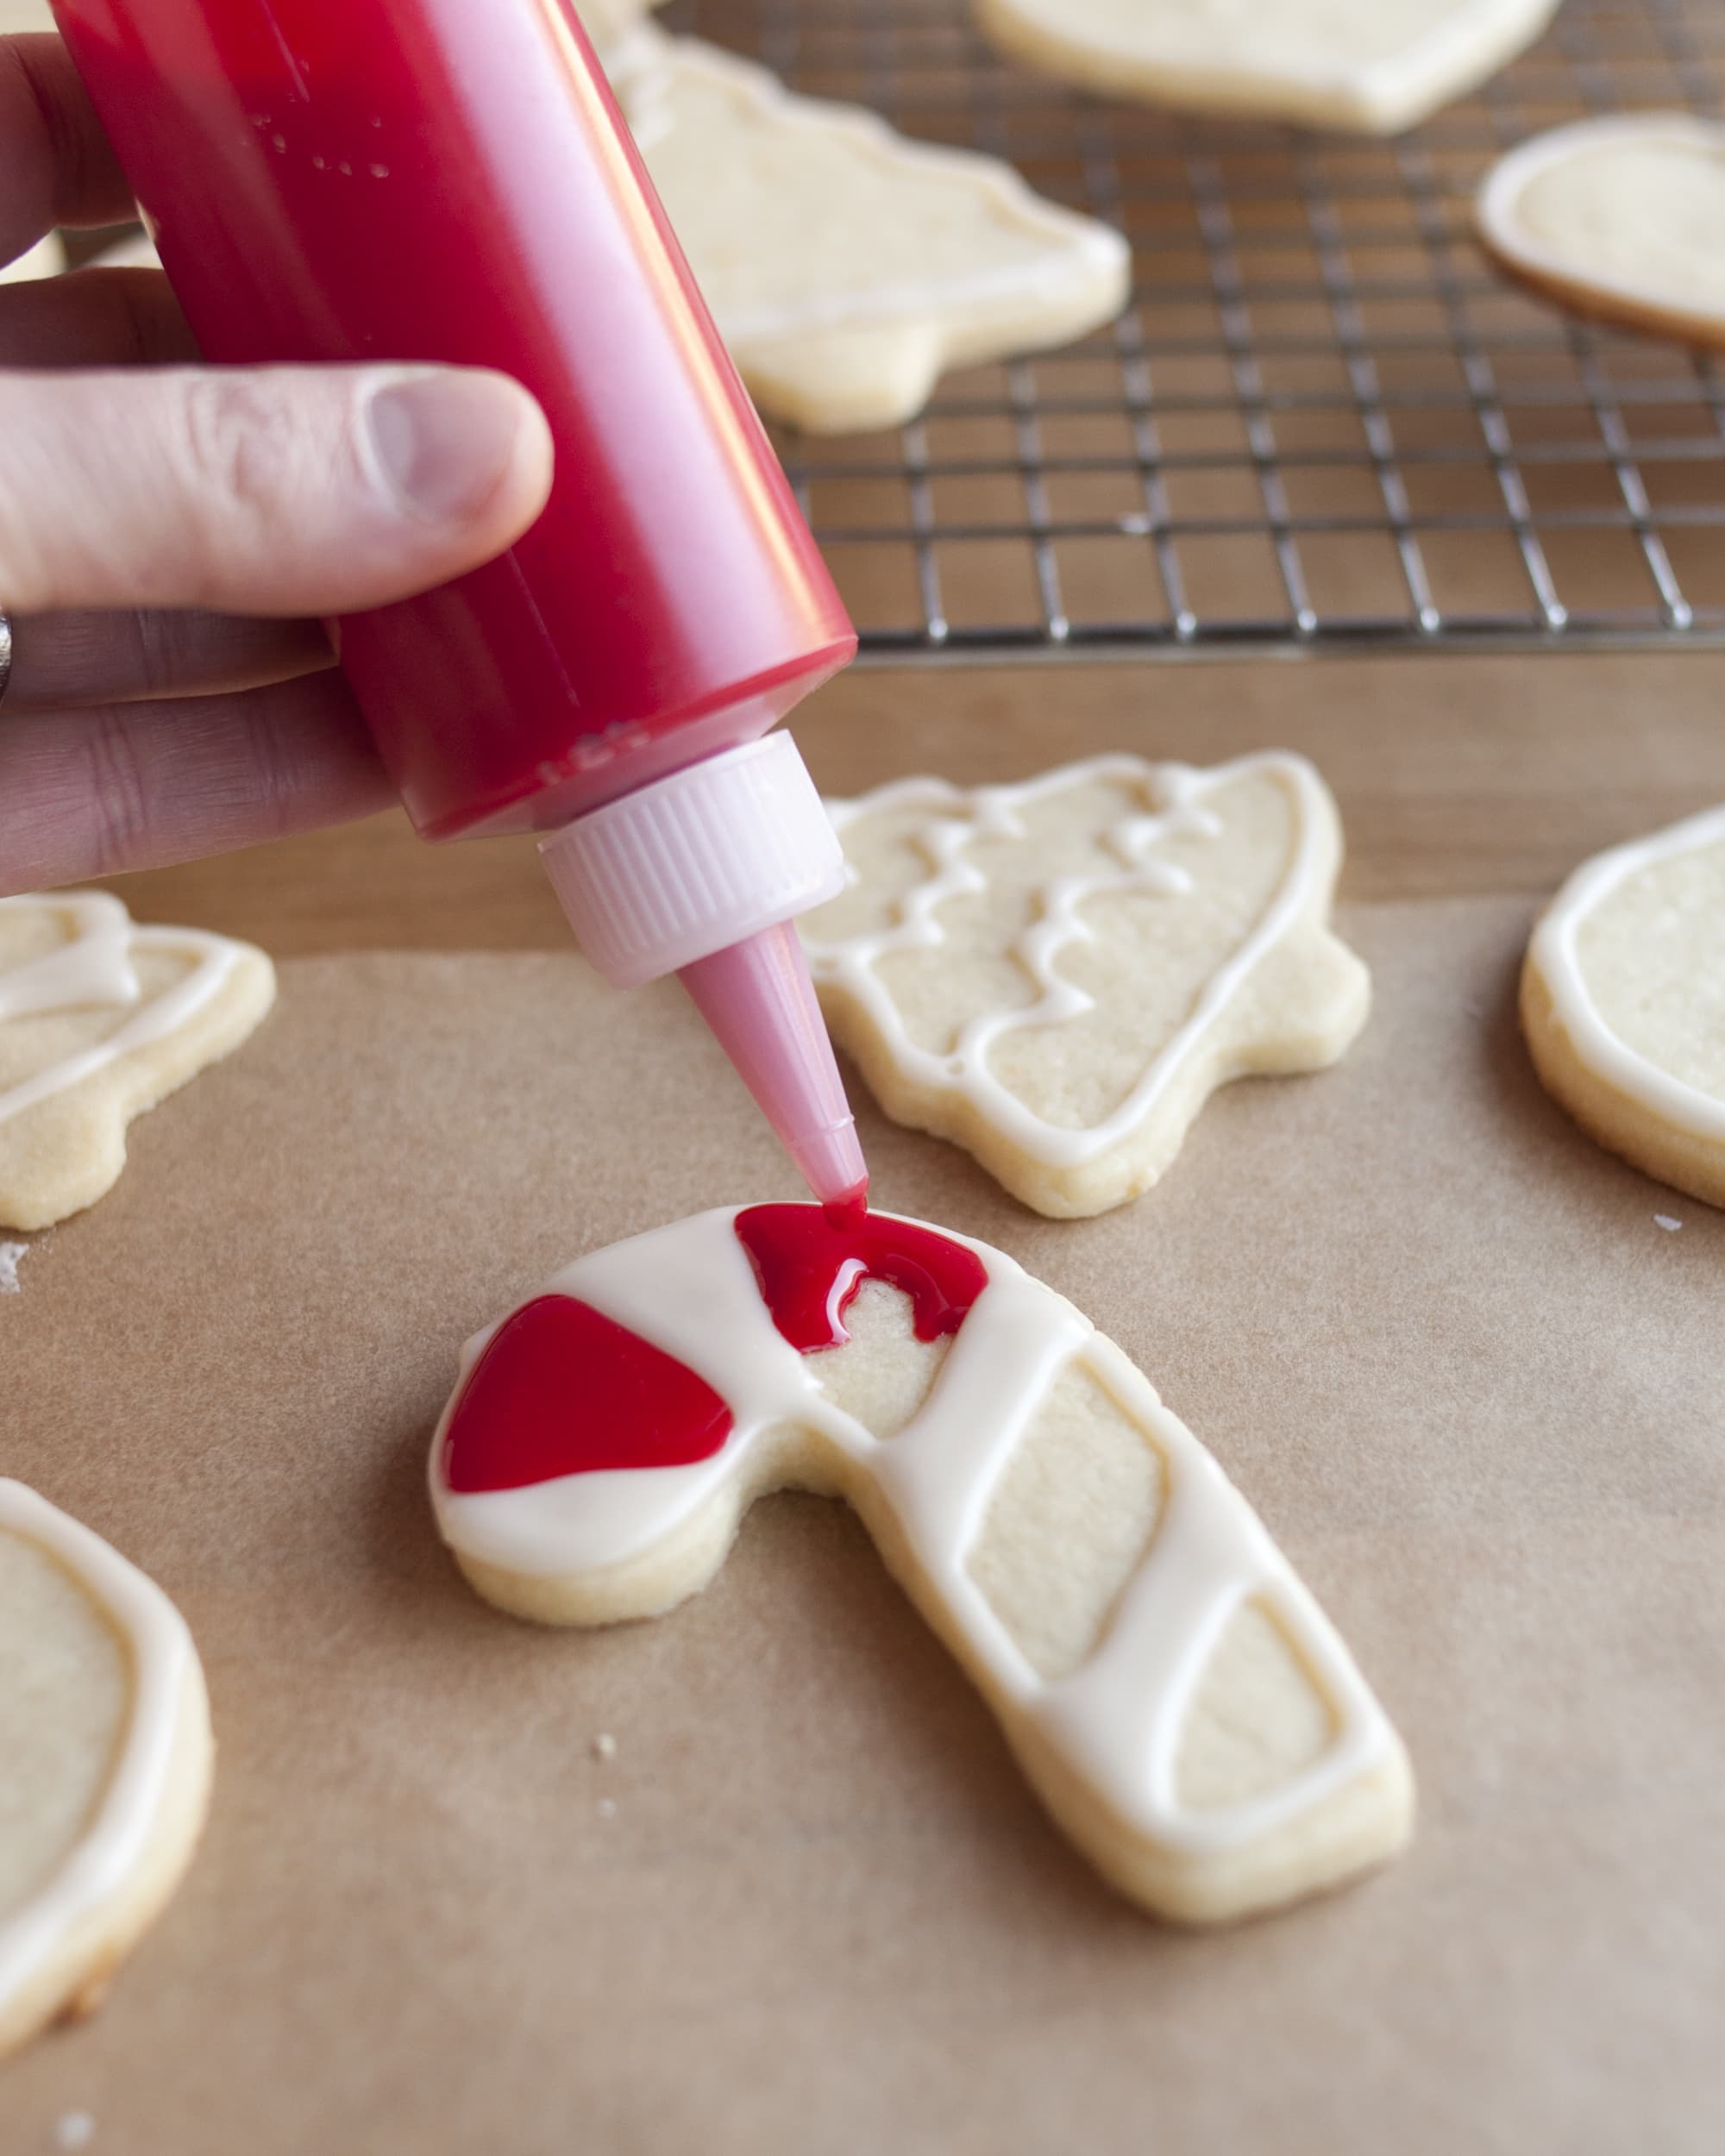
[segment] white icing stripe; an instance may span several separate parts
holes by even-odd
[[[81,1082],[135,1049],[167,1037],[208,1005],[221,990],[243,945],[205,931],[134,924],[120,901],[104,893],[72,893],[0,898],[0,908],[55,909],[70,914],[75,932],[62,947],[0,974],[0,1022],[72,1008],[110,1005],[136,1006],[131,1015],[104,1039],[0,1092],[0,1123]],[[131,959],[150,951],[191,956],[197,962],[180,981],[142,1001]]]
[[[1586,862],[1571,876],[1535,930],[1530,950],[1534,962],[1552,999],[1555,1014],[1583,1062],[1601,1078],[1670,1125],[1707,1140],[1725,1140],[1725,1102],[1654,1064],[1611,1029],[1599,1010],[1588,985],[1578,950],[1578,932],[1588,917],[1631,877],[1668,859],[1710,845],[1725,843],[1725,805],[1697,815],[1658,833],[1611,849]]]
[[[840,837],[859,817],[924,800],[935,811],[913,842],[938,863],[934,875],[904,895],[894,924],[874,933],[825,942],[806,931],[804,937],[816,986],[837,987],[860,1002],[901,1071],[937,1092],[962,1092],[979,1114],[1029,1156],[1051,1166],[1076,1169],[1104,1155],[1139,1126],[1180,1068],[1220,1019],[1258,963],[1321,896],[1328,799],[1313,768],[1298,755],[1264,752],[1205,770],[1116,755],[1062,767],[1023,784],[963,791],[938,780],[913,779],[828,805]],[[1151,1061],[1125,1100],[1105,1119],[1084,1130],[1050,1124],[998,1081],[988,1068],[988,1050],[1005,1032],[1068,1020],[1093,1007],[1095,999],[1056,970],[1060,952],[1092,935],[1081,909],[1104,893],[1177,893],[1191,884],[1184,872],[1146,857],[1149,847],[1171,835],[1217,829],[1204,799],[1231,782],[1254,774],[1271,775],[1292,794],[1296,840],[1284,876],[1257,924],[1209,978],[1187,1019]],[[972,839],[1021,836],[1020,809],[1046,795],[1096,780],[1153,787],[1164,805],[1157,813],[1124,818],[1102,839],[1124,864],[1117,874],[1052,881],[1039,892],[1035,921],[1010,950],[1042,993],[1036,1003],[1019,1010],[985,1012],[969,1021],[952,1051],[938,1055],[913,1043],[896,1003],[874,969],[889,950],[938,946],[944,936],[937,915],[948,900],[986,889],[986,878],[963,856]]]
[[[101,1908],[134,1874],[147,1851],[169,1785],[182,1694],[194,1655],[190,1634],[180,1614],[158,1587],[99,1537],[16,1481],[0,1479],[0,1529],[35,1545],[60,1563],[121,1633],[130,1665],[131,1698],[118,1755],[92,1821],[57,1871],[15,1912],[0,1919],[0,2010],[33,1977],[75,1926]]]
[[[75,931],[71,941],[0,974],[0,1019],[32,1016],[88,1005],[126,1005],[136,1001],[141,992],[129,955],[131,921],[124,905],[107,893],[79,892],[48,899],[19,899],[0,900],[0,906],[52,907],[70,916]]]
[[[781,134],[846,138],[859,153],[890,167],[954,175],[986,197],[1004,222],[1040,234],[1047,250],[1027,260],[978,266],[942,280],[901,278],[866,289],[809,294],[795,302],[726,307],[722,294],[712,303],[720,332],[729,344],[759,344],[861,324],[944,317],[954,308],[1027,298],[1057,306],[1124,266],[1127,251],[1118,232],[1036,196],[1013,167],[993,157],[906,137],[865,108],[799,97],[767,70],[697,39],[669,38],[644,22],[609,64],[614,85],[651,170],[651,152],[676,129],[675,91],[678,78],[705,78],[744,103],[762,126]]]
[[[1395,1751],[1394,1733],[1341,1642],[1239,1493],[1134,1366],[1076,1310],[995,1249],[954,1235],[983,1261],[988,1278],[916,1415],[885,1442],[826,1400],[819,1385],[819,1357],[798,1354],[775,1330],[735,1228],[736,1211],[722,1208],[585,1257],[540,1291],[580,1298],[693,1369],[731,1406],[736,1426],[718,1455],[693,1467],[574,1475],[524,1489],[457,1495],[443,1478],[443,1441],[467,1375],[495,1327],[467,1344],[459,1382],[431,1444],[430,1489],[442,1537],[465,1556],[530,1576],[568,1578],[623,1564],[657,1546],[737,1471],[763,1432],[789,1424],[819,1433],[872,1477],[926,1577],[993,1683],[1024,1713],[1099,1800],[1137,1832],[1195,1855],[1239,1848],[1317,1802]],[[1030,1664],[967,1568],[1003,1473],[1058,1376],[1080,1360],[1151,1439],[1165,1468],[1165,1503],[1150,1545],[1095,1651],[1072,1675],[1050,1682]],[[1199,1814],[1181,1807],[1175,1785],[1181,1733],[1211,1656],[1235,1612],[1256,1597],[1270,1611],[1333,1715],[1336,1734],[1321,1756],[1278,1789],[1249,1802]]]

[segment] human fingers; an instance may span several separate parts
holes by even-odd
[[[141,268],[94,267],[65,274],[0,285],[0,367],[45,369],[187,363],[199,357],[194,339],[164,274]]]
[[[131,192],[64,46],[56,35],[34,34],[0,38],[0,261],[11,260],[54,226],[88,226],[123,222],[134,214]]]
[[[441,582],[499,554],[536,517],[550,488],[550,431],[530,393],[506,376],[480,370],[402,367],[0,373],[0,604],[14,613],[110,606],[201,607],[236,614],[323,615],[368,609]]]
[[[130,868],[164,865],[362,816],[387,805],[395,798],[342,677],[332,671],[288,683],[229,696],[101,707],[62,714],[0,715],[0,894],[52,887]]]
[[[5,714],[69,709],[99,704],[207,694],[260,686],[329,667],[335,661],[328,639],[317,622],[298,619],[255,619],[197,611],[122,610],[46,614],[13,618],[11,668],[4,699]]]

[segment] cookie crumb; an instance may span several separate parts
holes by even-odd
[[[20,1292],[21,1285],[18,1277],[18,1266],[30,1247],[23,1243],[0,1240],[0,1294],[16,1294]]]
[[[608,1797],[603,1797],[599,1800],[597,1808],[599,1817],[607,1819],[615,1815],[617,1806],[614,1799]]]
[[[608,1732],[601,1732],[593,1739],[593,1750],[595,1757],[601,1761],[609,1761],[617,1755],[617,1741],[615,1736]]]
[[[66,2112],[57,2121],[53,2129],[54,2146],[60,2151],[84,2150],[91,2142],[95,2130],[95,2121],[89,2112],[78,2110]]]
[[[1683,1222],[1678,1218],[1662,1213],[1656,1213],[1653,1217],[1655,1225],[1667,1232],[1676,1232],[1682,1227]]]

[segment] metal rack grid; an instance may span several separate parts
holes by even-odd
[[[950,374],[919,420],[892,433],[825,439],[779,430],[781,453],[874,655],[1584,642],[1725,642],[1725,367],[1704,353],[1587,326],[1506,284],[1472,241],[1470,199],[1489,164],[1526,135],[1599,111],[1680,108],[1716,116],[1725,91],[1725,9],[1715,0],[1567,0],[1546,38],[1482,91],[1389,142],[1311,132],[1281,124],[1196,120],[1074,92],[1002,60],[974,31],[966,0],[675,0],[665,23],[761,58],[799,91],[872,105],[907,134],[1006,156],[1040,192],[1114,223],[1135,248],[1133,303],[1114,325],[1062,352]]]

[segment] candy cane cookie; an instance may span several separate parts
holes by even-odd
[[[1412,1827],[1412,1782],[1402,1744],[1343,1644],[1239,1492],[1130,1361],[1067,1301],[991,1247],[890,1215],[836,1226],[809,1205],[713,1210],[582,1257],[470,1344],[430,1451],[430,1494],[440,1530],[472,1585],[502,1608],[548,1623],[595,1625],[665,1612],[713,1578],[755,1497],[787,1486],[843,1496],[856,1508],[890,1570],[984,1695],[1030,1779],[1060,1825],[1115,1885],[1156,1912],[1196,1924],[1236,1918],[1344,1880],[1398,1851]]]

